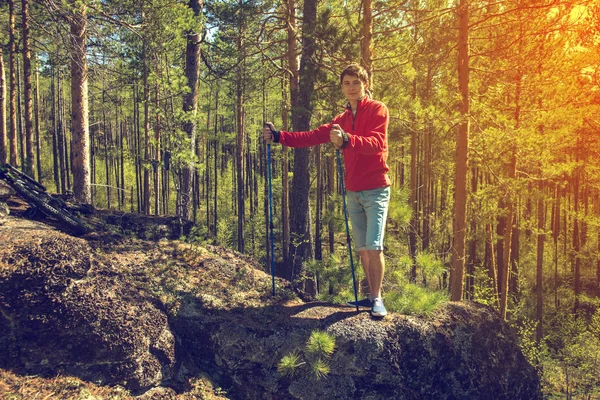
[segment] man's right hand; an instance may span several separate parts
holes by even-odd
[[[263,137],[266,143],[270,144],[274,142],[278,142],[279,136],[279,131],[276,130],[274,126],[271,122],[265,122],[263,132]]]

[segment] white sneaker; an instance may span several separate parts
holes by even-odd
[[[373,300],[371,314],[374,317],[383,317],[387,315],[387,311],[383,303],[382,297],[378,297]]]

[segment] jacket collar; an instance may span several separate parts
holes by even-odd
[[[369,98],[370,97],[366,94],[361,98],[360,98],[357,104],[357,109],[359,108],[368,102]],[[351,110],[351,107],[349,102],[347,102],[346,105],[346,109]]]

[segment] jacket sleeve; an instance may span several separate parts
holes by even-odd
[[[369,117],[369,122],[364,132],[354,132],[354,134],[347,133],[348,137],[348,142],[344,144],[344,149],[352,148],[357,152],[363,154],[376,154],[382,152],[386,146],[386,138],[389,121],[388,109],[382,102],[373,112]]]
[[[299,148],[315,146],[316,145],[330,142],[330,132],[333,124],[326,124],[310,131],[294,132],[280,131],[279,143],[291,147]]]

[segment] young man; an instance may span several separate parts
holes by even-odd
[[[331,124],[325,124],[312,131],[302,132],[277,131],[272,123],[265,123],[264,140],[269,143],[276,142],[292,147],[307,147],[330,142],[344,153],[345,181],[347,192],[347,207],[353,231],[355,247],[358,252],[368,282],[370,293],[368,297],[358,302],[358,306],[371,308],[371,314],[375,317],[384,317],[387,313],[381,295],[381,289],[385,266],[383,251],[383,242],[390,195],[390,180],[387,174],[389,169],[386,163],[388,153],[387,134],[389,119],[387,107],[383,103],[370,99],[367,94],[368,84],[368,73],[357,64],[351,64],[343,70],[340,76],[341,90],[347,100],[346,111],[334,118]],[[352,306],[356,306],[356,302],[348,302]]]

